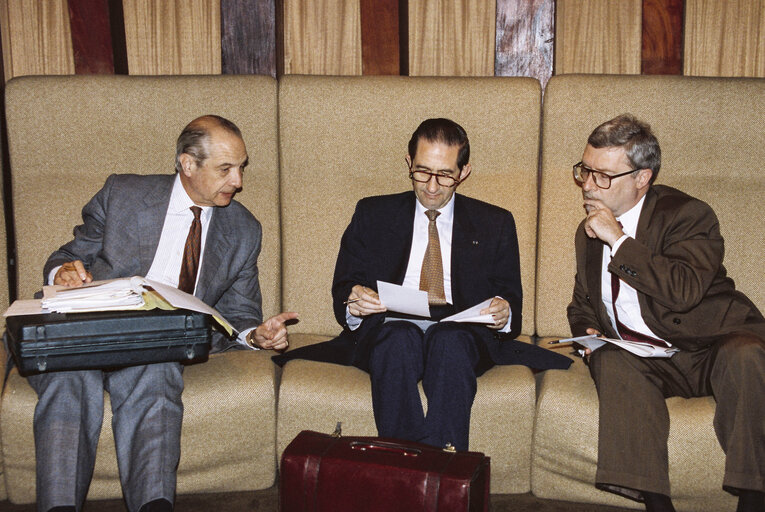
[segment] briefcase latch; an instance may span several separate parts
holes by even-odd
[[[36,366],[39,372],[44,372],[47,368],[47,356],[45,355],[39,355],[34,358],[36,359],[35,360]]]
[[[334,431],[331,435],[333,437],[338,438],[342,436],[342,424],[341,422],[337,422],[336,427]]]
[[[446,444],[443,449],[444,452],[452,453],[456,453],[456,448],[450,443],[446,443]]]

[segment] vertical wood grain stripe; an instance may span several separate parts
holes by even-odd
[[[643,0],[642,13],[642,74],[682,74],[683,69],[682,58],[683,26],[683,0]]]
[[[712,0],[686,0],[685,15],[685,35],[684,74],[698,76],[726,76],[765,77],[765,0],[727,0],[723,2]]]
[[[494,76],[494,63],[496,12],[496,0],[409,0],[409,76]]]
[[[555,74],[579,73],[640,74],[641,61],[641,0],[557,0],[556,25]]]
[[[78,74],[114,74],[114,58],[108,4],[102,0],[68,0],[68,5],[75,71]]]
[[[220,8],[220,0],[176,0],[171,2],[148,0],[123,0],[123,8],[129,69],[130,75],[201,74],[217,74],[221,73]]]
[[[360,0],[283,0],[284,20],[284,74],[353,75],[360,75],[362,71]]]
[[[525,76],[537,78],[544,87],[552,74],[553,68],[553,49],[555,0],[496,0],[496,31],[495,76]]]
[[[2,36],[5,76],[6,81],[15,76],[49,74],[74,74],[75,70],[67,0],[47,0],[40,2],[24,0],[0,0],[0,28]]]
[[[275,0],[220,0],[221,18],[221,69],[223,74],[260,74],[276,76],[276,9]]]
[[[362,71],[364,75],[398,75],[400,71],[399,17],[399,0],[360,0],[360,9],[362,54]]]

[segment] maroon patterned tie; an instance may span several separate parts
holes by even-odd
[[[180,272],[179,279],[178,289],[187,293],[193,294],[197,275],[201,246],[201,223],[200,216],[202,211],[200,207],[196,206],[189,207],[194,215],[185,244],[182,265]]]
[[[623,339],[631,341],[635,341],[647,343],[660,347],[668,347],[669,345],[665,342],[656,338],[651,337],[630,329],[620,322],[618,318],[616,303],[620,289],[620,278],[613,273],[611,273],[611,282],[612,300],[614,316],[618,332]]]
[[[444,286],[443,267],[438,232],[436,224],[436,218],[441,214],[436,210],[428,210],[424,213],[429,217],[428,235],[428,243],[422,264],[420,284],[420,290],[428,291],[428,302],[432,305],[446,305]]]

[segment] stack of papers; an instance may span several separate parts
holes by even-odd
[[[378,292],[381,301],[389,311],[428,318],[430,317],[430,311],[427,292],[377,280]],[[493,298],[490,298],[472,307],[443,319],[440,321],[448,321],[485,324],[492,324],[494,320],[491,314],[480,315],[480,311],[490,306]],[[416,323],[430,324],[435,322],[410,320]]]
[[[558,344],[567,343],[576,343],[594,351],[607,343],[612,343],[640,357],[652,357],[669,358],[680,350],[675,347],[661,347],[644,342],[610,338],[593,335],[588,335],[574,338],[563,339],[552,343]]]

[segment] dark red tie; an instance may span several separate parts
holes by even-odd
[[[179,277],[178,289],[187,293],[193,294],[197,275],[201,246],[201,223],[200,216],[202,211],[200,207],[196,206],[189,207],[194,215],[185,244],[182,265]]]
[[[616,302],[617,300],[620,288],[620,278],[613,273],[611,273],[611,281],[612,301],[614,316],[616,323],[617,329],[621,337],[626,340],[642,342],[661,347],[668,347],[667,343],[661,340],[651,337],[630,329],[620,322],[618,318]]]

